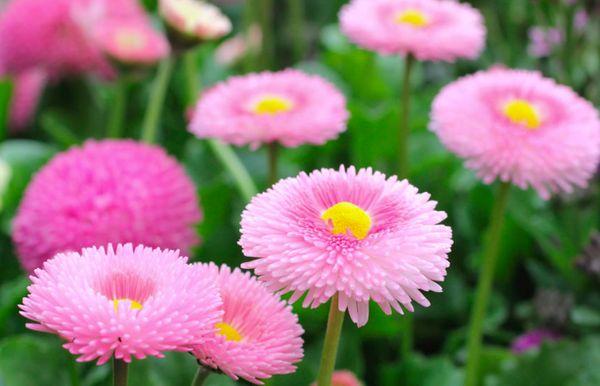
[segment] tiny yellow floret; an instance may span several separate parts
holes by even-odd
[[[122,299],[115,299],[113,300],[113,304],[115,312],[117,312],[119,307],[119,303],[123,301],[128,301],[130,304],[130,308],[133,310],[140,310],[143,308],[142,304],[136,301],[130,299],[124,298],[120,298]]]
[[[239,342],[243,339],[241,335],[234,327],[229,324],[224,322],[221,322],[216,324],[216,328],[219,329],[217,333],[223,336],[229,341]]]
[[[367,237],[372,225],[371,217],[362,209],[356,205],[349,202],[340,202],[330,207],[322,213],[321,218],[324,221],[329,224],[331,223],[333,227],[331,231],[334,235],[343,234],[347,233],[348,231],[356,238],[361,240]]]
[[[536,107],[526,100],[519,99],[515,99],[510,101],[503,106],[503,111],[506,116],[512,122],[524,126],[529,129],[537,129],[541,124],[541,117]]]
[[[288,112],[292,109],[294,105],[292,101],[286,98],[280,96],[268,95],[270,96],[265,96],[254,103],[252,107],[252,111],[256,114],[261,115],[275,115],[281,113]]]
[[[408,24],[414,27],[426,27],[429,23],[429,19],[426,14],[418,10],[412,9],[408,9],[397,13],[395,17],[395,22],[399,24]]]

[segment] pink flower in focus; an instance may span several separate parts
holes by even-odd
[[[225,313],[222,319],[218,321],[216,339],[198,345],[193,352],[203,364],[223,372],[235,380],[239,377],[256,384],[262,384],[261,379],[265,379],[277,374],[287,374],[295,371],[294,364],[303,358],[302,336],[303,330],[288,304],[267,289],[248,273],[244,273],[238,269],[232,270],[224,265],[219,268],[214,263],[193,265],[202,276],[218,283]]]
[[[115,248],[86,248],[81,253],[71,252],[57,255],[31,276],[32,284],[28,288],[29,293],[20,307],[23,316],[36,322],[27,324],[31,330],[53,333],[68,341],[64,345],[80,362],[97,360],[99,365],[105,363],[112,357],[129,362],[134,358],[142,359],[148,356],[163,357],[163,351],[190,351],[190,347],[213,337],[216,323],[222,318],[222,304],[214,281],[186,264],[187,258],[179,256],[177,251],[155,249],[139,246],[134,249],[130,244]]]
[[[331,382],[332,386],[363,386],[363,385],[352,371],[345,370],[334,371]],[[316,382],[310,386],[317,386]]]
[[[216,138],[238,146],[249,145],[255,148],[264,143],[278,142],[286,147],[293,147],[308,143],[313,144],[323,144],[345,130],[348,117],[348,113],[344,96],[331,84],[320,77],[306,74],[296,70],[287,70],[273,73],[269,72],[233,77],[227,81],[217,85],[205,92],[197,104],[188,130],[201,138]]]
[[[535,349],[542,345],[544,342],[557,341],[561,339],[560,335],[550,330],[542,329],[536,329],[528,332],[518,337],[513,341],[512,346],[512,351],[517,354],[521,354],[530,350]]]
[[[14,79],[14,83],[10,105],[10,119],[9,124],[12,129],[22,129],[30,123],[35,113],[39,99],[42,93],[47,80],[47,75],[44,70],[36,69],[32,69],[18,74]]]
[[[363,47],[384,54],[413,55],[419,60],[447,61],[451,62],[459,58],[476,59],[484,48],[486,32],[482,15],[468,4],[462,4],[452,0],[352,0],[349,4],[343,7],[340,13],[340,26],[342,31],[350,40]]]
[[[498,178],[503,181],[508,181],[524,189],[531,185],[546,200],[551,194],[558,191],[571,192],[574,186],[585,187],[597,169],[600,158],[600,120],[594,107],[566,86],[560,85],[536,72],[517,70],[493,70],[478,73],[460,79],[445,87],[438,95],[433,102],[431,127],[448,149],[467,160],[466,166],[475,170],[485,183],[491,183]]]
[[[73,148],[56,156],[35,176],[26,191],[14,221],[12,235],[18,255],[24,268],[30,272],[57,253],[67,251],[77,251],[84,247],[112,243],[130,243],[187,251],[199,241],[193,227],[201,218],[195,187],[176,160],[168,156],[161,148],[126,140],[106,140],[98,142],[89,141],[81,147]]]
[[[273,290],[292,291],[291,303],[306,295],[302,306],[318,307],[337,294],[339,298],[339,311],[348,311],[353,321],[360,327],[368,321],[369,303],[373,299],[387,315],[393,309],[402,314],[403,307],[413,312],[413,300],[426,307],[430,303],[420,291],[441,291],[440,285],[436,283],[444,280],[449,263],[448,256],[452,242],[450,228],[440,224],[447,214],[434,210],[436,202],[429,200],[429,193],[420,193],[405,180],[401,181],[371,170],[340,167],[339,171],[324,169],[282,180],[266,192],[254,197],[242,214],[240,244],[245,255],[256,259],[241,266],[253,270]]]
[[[129,22],[117,21],[105,23],[97,29],[96,34],[97,41],[102,50],[107,56],[116,61],[123,64],[134,65],[150,65],[159,61],[168,55],[170,50],[167,40],[162,34],[155,30],[147,23],[136,21]]]
[[[232,28],[231,22],[216,6],[202,1],[192,0],[159,0],[159,7],[161,15],[170,27],[187,37],[196,39],[200,41],[216,39],[228,34]]]

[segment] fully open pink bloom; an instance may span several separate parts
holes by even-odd
[[[43,91],[48,76],[44,70],[38,69],[31,69],[20,73],[14,77],[14,83],[10,105],[10,116],[9,124],[12,129],[20,129],[28,125],[35,114],[39,99]]]
[[[306,143],[321,144],[333,138],[346,129],[348,114],[344,97],[332,84],[317,76],[290,69],[276,73],[266,72],[234,77],[210,89],[202,96],[195,109],[189,130],[201,138],[216,138],[238,146],[249,145],[256,147],[264,143],[278,142],[284,146],[293,147]]]
[[[248,273],[244,273],[238,269],[232,270],[226,266],[218,267],[212,264],[195,264],[196,269],[205,277],[217,282],[220,289],[224,310],[223,318],[217,324],[218,331],[216,338],[196,347],[194,353],[203,364],[221,371],[236,380],[240,377],[256,384],[262,384],[261,379],[265,379],[277,374],[286,374],[295,371],[294,364],[303,358],[302,336],[303,330],[288,304],[270,291]]]
[[[543,198],[548,198],[551,193],[560,191],[571,192],[574,186],[585,187],[597,168],[600,158],[600,120],[594,107],[566,86],[560,85],[536,72],[529,71],[497,69],[478,73],[458,80],[445,87],[435,99],[433,104],[431,128],[449,149],[465,159],[467,167],[474,169],[486,184],[498,178],[512,183],[524,189],[530,186],[536,189]]]
[[[386,54],[414,55],[418,60],[453,61],[458,58],[476,59],[484,47],[486,32],[482,15],[468,4],[462,4],[452,0],[354,0],[342,8],[340,15],[340,25],[343,32],[355,43],[367,49]]]
[[[346,370],[340,370],[334,372],[332,377],[331,384],[333,386],[363,386],[363,385],[356,376],[355,374],[350,371]],[[310,386],[317,386],[316,382]]]
[[[266,192],[253,198],[242,215],[240,244],[245,255],[256,259],[243,264],[243,268],[251,268],[274,290],[293,291],[292,302],[306,293],[303,306],[317,307],[338,293],[340,311],[348,310],[353,321],[360,327],[367,322],[370,300],[376,301],[387,314],[392,308],[403,314],[401,305],[412,312],[412,300],[424,306],[430,305],[421,291],[442,291],[438,283],[444,279],[449,262],[447,258],[452,242],[450,228],[439,224],[447,215],[443,212],[435,211],[436,202],[429,200],[429,193],[420,193],[405,180],[401,181],[371,170],[340,167],[339,171],[324,169],[282,180]]]
[[[98,360],[98,364],[104,363],[112,357],[130,362],[133,357],[139,359],[149,356],[163,357],[163,351],[189,351],[192,346],[214,336],[215,325],[222,317],[222,305],[215,282],[187,264],[187,258],[179,256],[177,251],[153,249],[141,246],[134,248],[130,244],[114,248],[85,248],[81,254],[73,252],[58,255],[45,263],[43,269],[37,269],[31,279],[33,283],[28,289],[29,293],[20,307],[22,315],[35,322],[27,325],[30,329],[57,334],[68,342],[63,345],[73,354],[79,356],[78,361]]]
[[[31,271],[59,252],[79,250],[84,247],[129,242],[163,248],[188,250],[199,241],[193,226],[201,219],[195,187],[177,161],[166,154],[161,148],[126,140],[107,140],[98,142],[91,141],[58,155],[38,173],[28,187],[15,219],[12,234],[21,263],[26,270]]]

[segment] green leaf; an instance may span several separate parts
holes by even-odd
[[[400,385],[413,386],[462,386],[464,377],[462,371],[452,364],[452,362],[446,357],[427,358],[418,355],[414,355],[408,360],[403,362],[398,365],[387,365],[383,367],[378,385],[383,386],[396,386]]]

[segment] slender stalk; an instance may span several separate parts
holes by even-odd
[[[269,69],[273,66],[274,46],[273,13],[273,0],[255,0],[257,3],[259,8],[256,16],[258,17],[261,30],[262,43],[261,50],[261,55],[259,59],[260,63],[259,67],[262,69]]]
[[[414,332],[413,317],[412,313],[406,312],[401,318],[401,347],[400,345],[401,358],[406,361],[411,355],[414,343]]]
[[[110,110],[106,133],[107,137],[114,138],[118,138],[122,136],[124,122],[125,118],[127,101],[127,81],[120,76],[115,82],[113,89],[113,95],[110,101]]]
[[[297,62],[303,60],[306,47],[305,33],[304,6],[304,0],[288,0],[289,23],[292,40],[294,59]]]
[[[121,360],[114,358],[113,361],[113,386],[127,386],[128,382],[128,364]]]
[[[10,109],[11,99],[13,91],[13,85],[11,81],[7,79],[0,78],[0,141],[4,140],[7,135],[10,116]]]
[[[205,381],[211,373],[209,369],[204,366],[200,365],[193,379],[191,386],[201,386],[203,385]]]
[[[339,311],[338,304],[338,296],[337,294],[332,298],[331,302],[325,338],[317,382],[317,386],[331,386],[332,376],[334,371],[338,348],[345,314],[344,312]]]
[[[197,61],[197,52],[195,49],[191,49],[183,55],[183,64],[186,81],[186,86],[187,94],[186,98],[188,106],[190,106],[194,103],[198,96],[199,88],[199,81]]]
[[[152,90],[149,103],[145,115],[142,129],[141,138],[144,142],[151,143],[155,142],[157,138],[158,128],[168,86],[174,66],[175,59],[172,57],[168,57],[160,63],[157,74],[152,86]]]
[[[480,270],[479,281],[475,295],[475,302],[471,314],[467,346],[468,350],[466,373],[465,386],[474,386],[478,385],[479,373],[479,361],[481,353],[483,332],[483,324],[492,288],[496,264],[500,249],[501,235],[510,188],[510,184],[505,182],[500,185],[497,193],[491,215],[490,223],[486,235],[485,245],[483,253],[483,258]]]
[[[410,54],[406,56],[404,67],[404,72],[401,99],[401,110],[398,151],[398,176],[401,178],[407,178],[409,171],[409,162],[408,151],[410,127],[409,128],[410,102],[410,83],[411,73],[414,61],[414,57]]]
[[[278,169],[277,165],[278,161],[278,154],[279,150],[277,142],[270,142],[267,149],[268,155],[268,183],[270,187],[277,181],[278,177]]]

